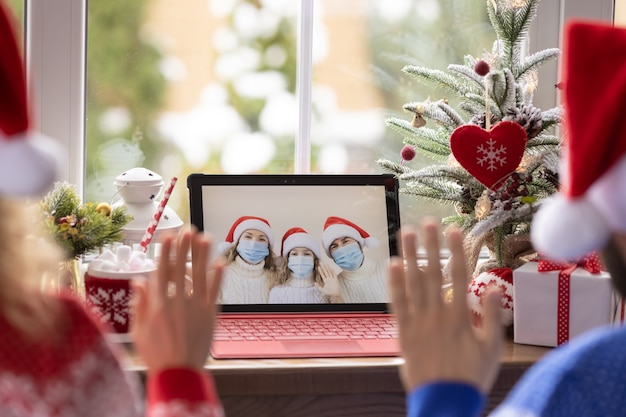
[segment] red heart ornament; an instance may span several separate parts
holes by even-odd
[[[522,159],[526,147],[527,137],[525,129],[516,122],[502,121],[495,125],[491,130],[487,131],[476,125],[464,125],[455,129],[450,138],[450,145],[452,153],[461,166],[480,182],[487,187],[494,190],[512,173],[516,170]]]

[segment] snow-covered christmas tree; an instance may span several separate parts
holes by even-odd
[[[378,160],[378,164],[385,170],[396,174],[402,183],[401,192],[408,195],[454,205],[457,214],[443,219],[445,224],[458,224],[466,233],[466,248],[470,258],[470,269],[475,267],[480,249],[488,247],[492,255],[490,262],[482,263],[475,273],[497,267],[515,268],[525,261],[522,257],[533,253],[529,238],[530,221],[540,201],[558,190],[558,153],[560,141],[554,130],[562,120],[562,108],[556,107],[543,111],[533,105],[533,97],[538,85],[538,67],[559,56],[559,48],[552,48],[529,54],[526,50],[528,29],[537,12],[539,0],[486,0],[487,13],[497,37],[492,50],[477,57],[466,55],[464,64],[450,64],[446,71],[410,65],[403,68],[404,73],[420,82],[435,87],[431,96],[457,95],[461,101],[457,109],[450,106],[445,98],[406,103],[403,110],[412,114],[412,121],[394,117],[387,119],[388,126],[403,135],[404,141],[400,161]],[[412,169],[410,162],[418,152],[439,163],[420,169]]]

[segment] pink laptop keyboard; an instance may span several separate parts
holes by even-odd
[[[269,341],[274,340],[278,341],[301,340],[357,340],[380,339],[398,339],[395,323],[392,317],[378,317],[374,318],[362,317],[340,317],[327,318],[309,317],[297,318],[293,317],[287,318],[246,318],[228,319],[228,317],[222,317],[218,320],[214,333],[214,341],[242,341],[246,340],[255,341]]]

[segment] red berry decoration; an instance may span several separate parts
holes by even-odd
[[[489,73],[490,69],[490,68],[489,64],[485,61],[481,59],[481,60],[477,61],[475,65],[474,70],[478,75],[483,76],[487,75]]]
[[[402,148],[401,153],[401,155],[402,159],[406,161],[410,161],[415,157],[416,153],[415,149],[412,146],[406,145]]]

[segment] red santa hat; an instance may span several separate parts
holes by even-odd
[[[326,219],[322,236],[322,244],[327,255],[330,257],[330,252],[329,248],[333,241],[338,238],[347,237],[353,238],[355,240],[363,247],[375,247],[379,244],[376,238],[372,237],[364,230],[355,224],[345,219],[335,216],[331,216]]]
[[[236,244],[244,231],[251,229],[258,230],[264,233],[269,240],[270,246],[273,246],[274,238],[269,222],[267,220],[260,217],[250,216],[242,216],[235,221],[231,227],[226,237],[225,242],[219,243],[218,248],[222,253],[225,252],[235,244]]]
[[[281,254],[284,258],[293,249],[297,247],[303,247],[311,250],[320,259],[320,245],[314,238],[303,229],[298,227],[294,227],[286,231],[282,239]]]
[[[31,131],[25,74],[22,57],[17,43],[13,17],[5,3],[0,1],[0,196],[35,196],[45,193],[55,181],[59,168],[61,152],[57,143]]]
[[[613,231],[626,232],[626,120],[623,114],[626,103],[626,30],[605,24],[577,21],[567,25],[565,36],[563,70],[565,122],[566,132],[561,163],[561,189],[559,193],[544,202],[533,219],[531,237],[535,249],[548,257],[559,260],[569,260],[578,258],[593,250],[600,249],[608,242]]]

